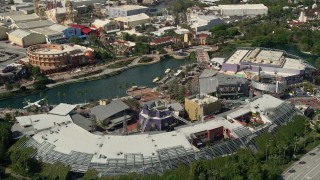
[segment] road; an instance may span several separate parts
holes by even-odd
[[[316,180],[320,179],[320,146],[318,146],[305,155],[298,161],[295,163],[290,167],[281,175],[283,179],[288,180]],[[302,161],[306,162],[304,163],[306,164],[301,164]],[[289,172],[289,171],[293,169],[295,171]],[[311,153],[316,153],[313,155],[309,154]]]
[[[13,63],[18,60],[23,58],[27,56],[26,51],[26,49],[18,46],[14,46],[11,44],[10,43],[6,43],[6,41],[0,41],[0,50],[3,50],[10,53],[18,54],[19,56],[15,58],[2,62],[0,62],[0,65],[7,65]]]

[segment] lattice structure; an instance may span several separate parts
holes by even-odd
[[[47,163],[51,163],[60,162],[71,167],[71,171],[76,172],[85,172],[89,169],[95,169],[100,173],[107,176],[125,174],[131,172],[135,172],[141,174],[162,174],[164,171],[177,168],[180,163],[186,164],[187,165],[196,160],[203,160],[212,159],[216,157],[228,155],[235,153],[240,148],[248,148],[256,152],[257,148],[255,142],[255,138],[265,132],[275,132],[278,127],[290,121],[296,113],[295,107],[291,104],[284,102],[279,106],[269,110],[268,116],[272,121],[272,123],[268,124],[252,133],[244,127],[232,130],[237,134],[238,138],[210,146],[205,147],[196,152],[193,148],[187,149],[181,146],[173,147],[159,150],[152,156],[145,156],[142,154],[124,154],[124,158],[114,158],[100,157],[104,159],[108,159],[106,163],[96,163],[92,162],[93,154],[89,154],[76,151],[73,151],[68,154],[61,153],[55,150],[55,145],[45,142],[40,144],[32,138],[30,138],[25,142],[21,144],[19,148],[26,147],[33,147],[38,150],[32,155],[32,157]]]

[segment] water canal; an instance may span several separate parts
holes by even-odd
[[[168,68],[175,70],[179,69],[180,66],[187,64],[191,62],[190,60],[181,60],[167,59],[161,61],[158,63],[150,65],[135,67],[125,71],[117,75],[101,79],[84,82],[79,82],[55,87],[44,92],[43,93],[44,96],[48,97],[49,104],[57,104],[61,102],[68,103],[80,103],[101,98],[107,98],[121,96],[125,96],[125,88],[129,86],[135,85],[153,87],[156,85],[152,82],[155,77],[159,76],[163,76],[165,70]],[[39,100],[41,98],[39,93],[35,94],[32,94],[25,96],[2,100],[0,102],[0,107],[6,107],[19,108],[23,107],[26,99],[32,102]]]
[[[156,85],[152,81],[155,77],[163,75],[165,70],[168,68],[176,70],[182,65],[189,63],[191,62],[187,60],[182,60],[166,59],[158,63],[150,65],[137,67],[130,69],[119,74],[111,77],[107,77],[102,79],[84,82],[80,82],[71,84],[68,84],[53,88],[43,92],[44,96],[48,97],[48,102],[51,104],[57,104],[61,102],[68,103],[80,103],[101,98],[112,98],[125,95],[125,87],[135,85],[153,87]],[[32,94],[25,96],[2,100],[0,102],[0,107],[6,107],[19,108],[23,107],[26,99],[32,102],[40,99],[41,98],[39,93],[35,94]],[[306,54],[301,52],[294,46],[277,46],[273,48],[275,48],[284,50],[291,54],[297,55],[304,59],[316,59],[317,56]]]

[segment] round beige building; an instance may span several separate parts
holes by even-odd
[[[27,51],[29,62],[32,65],[40,68],[43,73],[51,73],[71,69],[75,67],[95,62],[94,61],[94,54],[92,49],[77,45],[69,44],[60,45],[58,44],[39,44],[28,47]]]

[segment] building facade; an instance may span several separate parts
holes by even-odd
[[[109,17],[112,18],[128,16],[135,15],[143,13],[147,13],[148,12],[148,8],[144,6],[134,5],[123,5],[125,6],[110,7],[109,10]]]
[[[192,139],[192,144],[195,146],[199,148],[205,146],[206,143],[212,143],[216,141],[222,140],[225,136],[230,137],[227,135],[231,133],[227,133],[231,130],[227,129],[225,129],[222,125],[221,127],[213,128],[215,129],[210,129],[194,133],[190,135]]]
[[[43,34],[33,33],[28,31],[20,30],[22,29],[18,29],[8,34],[8,40],[15,44],[22,47],[26,47],[37,44],[41,44],[46,42],[45,36],[41,35]]]
[[[120,28],[121,29],[126,29],[133,28],[139,25],[145,24],[146,23],[150,23],[150,17],[144,13],[142,13],[140,14],[127,16],[123,17],[119,17],[115,18],[115,20]]]
[[[263,15],[267,15],[268,13],[268,7],[262,4],[238,4],[234,5],[219,5],[218,8],[220,11],[220,15],[223,16],[252,16]]]
[[[131,118],[128,114],[129,106],[120,100],[114,100],[109,103],[110,104],[96,106],[91,109],[91,113],[95,118],[96,121],[103,127],[109,128],[113,128],[118,125],[122,124],[124,121],[128,121],[132,119]]]
[[[157,130],[159,131],[168,129],[173,123],[174,125],[175,120],[172,114],[174,112],[163,103],[159,101],[157,101],[149,105],[145,105],[141,111],[139,115],[139,123],[141,126],[142,130],[153,131]]]
[[[113,20],[106,19],[104,20],[97,19],[92,23],[92,27],[99,29],[101,28],[107,33],[120,31],[118,23]]]
[[[45,73],[50,73],[62,70],[67,68],[74,67],[85,64],[89,63],[94,62],[94,57],[92,49],[87,48],[77,45],[72,46],[70,45],[47,44],[37,44],[39,45],[30,46],[27,50],[28,59],[30,64],[34,66],[40,67],[41,71]]]
[[[54,31],[63,33],[65,38],[69,39],[70,38],[74,36],[80,37],[82,35],[81,33],[81,29],[79,28],[68,26],[66,26],[58,24],[55,24],[51,26],[48,28]]]
[[[221,108],[221,104],[218,98],[208,95],[194,95],[196,96],[192,96],[185,98],[185,109],[188,114],[191,121],[195,121],[200,120],[206,116],[211,115],[211,114],[220,112]]]
[[[214,94],[221,97],[222,98],[232,99],[236,99],[240,97],[247,97],[249,94],[249,82],[244,78],[216,72],[218,71],[206,69],[203,72],[199,77],[200,92],[202,93],[209,94]]]
[[[0,26],[0,40],[3,40],[8,38],[7,32],[8,30],[6,27],[2,26]]]
[[[261,75],[261,73],[259,77],[259,75],[255,76],[251,79],[251,85],[254,90],[259,91],[265,93],[277,94],[280,95],[284,93],[287,88],[287,82],[285,78],[281,76],[273,75]]]
[[[192,16],[191,14],[190,20],[190,24],[192,29],[197,32],[206,31],[210,30],[208,29],[216,25],[223,24],[224,22],[223,20],[216,16],[210,15],[196,15]]]
[[[315,76],[316,68],[306,62],[300,58],[296,56],[287,53],[281,50],[260,48],[238,48],[222,65],[221,70],[225,72],[232,73],[243,73],[250,80],[254,75],[263,74],[276,75],[284,77],[286,80],[288,85],[300,82],[304,79],[311,79]]]

